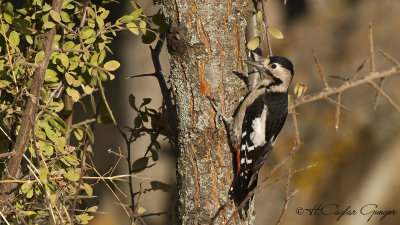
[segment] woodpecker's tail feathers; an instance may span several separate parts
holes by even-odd
[[[249,192],[251,192],[257,185],[258,174],[252,172],[248,170],[243,170],[235,177],[229,190],[229,198],[233,200],[237,208],[238,207],[239,207],[241,203],[245,200]],[[242,219],[243,216],[243,211],[246,216],[247,216],[247,212],[249,208],[249,201],[253,199],[252,195],[251,198],[245,203],[244,207],[240,210],[239,209],[239,214]]]

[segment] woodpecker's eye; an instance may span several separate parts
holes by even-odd
[[[274,69],[278,66],[274,63],[272,65],[271,63],[271,68]]]

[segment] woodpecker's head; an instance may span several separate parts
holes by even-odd
[[[270,56],[264,60],[258,61],[244,61],[248,64],[253,66],[257,68],[261,74],[261,80],[270,80],[272,77],[272,82],[270,82],[271,86],[270,89],[277,92],[286,92],[289,86],[294,74],[293,65],[291,61],[284,57],[278,56]]]

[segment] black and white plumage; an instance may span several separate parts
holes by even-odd
[[[258,173],[270,153],[277,138],[285,122],[288,111],[288,88],[294,74],[292,63],[286,58],[278,56],[271,56],[261,62],[247,61],[245,62],[258,69],[261,75],[261,79],[254,89],[249,92],[237,109],[233,118],[228,121],[231,145],[236,152],[236,173],[232,184],[229,191],[229,195],[234,201],[236,206],[239,206],[246,197],[248,193],[254,189],[257,185]],[[248,201],[243,209],[247,212],[249,205]]]

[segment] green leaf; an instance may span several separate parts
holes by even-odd
[[[157,14],[153,16],[152,20],[154,23],[155,24],[159,26],[159,33],[162,33],[166,31],[166,25],[165,16],[162,14]]]
[[[73,132],[75,136],[75,138],[79,141],[83,139],[83,130],[78,128],[73,131]]]
[[[12,24],[13,22],[13,15],[11,14],[12,10],[11,12],[6,12],[8,11],[4,12],[4,19],[8,24]]]
[[[126,15],[122,17],[121,16],[120,21],[123,23],[128,23],[133,20],[133,17],[130,15]]]
[[[48,82],[56,82],[58,81],[57,72],[55,72],[55,71],[51,69],[47,69],[45,75],[45,81]]]
[[[31,35],[25,35],[25,39],[29,44],[33,44],[33,40]]]
[[[148,32],[144,35],[142,37],[142,42],[145,44],[151,44],[157,37],[154,32],[150,31]]]
[[[146,212],[146,209],[143,207],[141,206],[140,205],[136,211],[138,214],[139,215],[144,214],[142,213]]]
[[[87,125],[86,130],[86,132],[88,136],[91,143],[93,144],[94,142],[94,135],[92,130],[89,125],[88,127]]]
[[[40,181],[44,184],[47,184],[48,183],[48,179],[47,179],[49,172],[45,167],[40,168],[38,169],[39,173],[39,177]]]
[[[77,171],[79,170],[71,169],[65,174],[64,173],[64,177],[69,180],[74,182],[78,181],[80,177],[80,173]]]
[[[37,53],[35,57],[35,63],[38,63],[42,61],[45,55],[44,51],[41,51]]]
[[[156,150],[152,148],[150,150],[152,154],[151,157],[152,155],[152,160],[154,161],[158,161],[159,157],[157,150]]]
[[[140,107],[141,109],[141,107],[146,105],[150,103],[152,99],[150,98],[143,98],[143,101]]]
[[[131,22],[127,24],[128,29],[134,34],[137,35],[139,35],[139,29],[135,23]]]
[[[68,163],[72,165],[77,166],[80,164],[78,160],[77,160],[73,157],[70,155],[66,155],[61,159],[63,159]]]
[[[110,62],[109,60],[106,64],[105,62],[104,69],[108,71],[113,71],[119,68],[120,67],[120,63],[118,61],[112,60]]]
[[[104,25],[104,21],[101,17],[97,16],[96,18],[96,22],[97,22],[99,28],[102,28]]]
[[[145,34],[146,36],[146,30],[147,32],[146,28],[146,24],[147,25],[145,21],[143,20],[141,21],[140,21],[139,25],[140,29],[144,36]]]
[[[172,190],[172,186],[168,184],[158,181],[151,181],[150,184],[153,190],[161,190],[165,192],[170,192],[171,194]]]
[[[50,128],[45,129],[45,133],[46,135],[51,141],[56,142],[58,138],[57,134],[49,127]]]
[[[60,13],[62,21],[66,23],[71,22],[71,21],[70,17],[68,13],[64,11],[60,11],[62,12]]]
[[[101,64],[103,62],[106,55],[106,51],[104,50],[102,50],[99,55],[97,62],[99,64]]]
[[[86,213],[82,213],[84,214],[76,215],[76,220],[77,220],[79,224],[88,224],[90,220],[91,220],[95,217],[93,216],[91,216]]]
[[[135,96],[131,94],[129,96],[129,103],[133,110],[134,109],[136,112],[138,110],[135,104]]]
[[[257,16],[257,20],[260,24],[263,20],[263,16],[261,11],[258,11]]]
[[[18,33],[16,31],[12,31],[9,36],[9,40],[14,46],[18,46],[20,41],[20,39]]]
[[[67,87],[66,91],[69,96],[71,96],[74,102],[78,102],[79,101],[80,95],[78,91],[69,87]]]
[[[271,28],[268,28],[268,30],[272,36],[276,38],[277,39],[282,39],[284,38],[283,34],[279,30]]]
[[[139,128],[143,123],[142,118],[139,116],[137,116],[134,121],[135,128]]]
[[[75,43],[71,41],[68,41],[66,42],[62,45],[63,50],[64,49],[73,49],[75,47]]]
[[[93,190],[91,186],[89,184],[85,183],[82,185],[84,185],[84,189],[87,194],[87,195],[91,197],[93,194]]]
[[[59,22],[61,21],[61,17],[60,17],[59,13],[55,12],[57,11],[51,10],[50,11],[50,15],[54,21]]]
[[[100,15],[99,17],[103,19],[103,20],[107,18],[110,12],[109,10],[103,10],[105,11],[101,14]]]
[[[89,87],[91,86],[88,85],[84,86],[84,89],[83,87],[85,94],[90,95],[93,93],[94,89],[95,88]]]
[[[39,148],[40,152],[42,152],[43,155],[48,158],[52,156],[54,152],[54,149],[50,144],[40,141],[37,143],[38,150]]]
[[[141,14],[142,16],[143,10],[142,8],[139,8],[137,9],[129,15],[133,16],[132,17],[132,21],[133,20],[137,19]]]
[[[52,22],[50,21],[46,21],[48,22],[45,22],[43,26],[45,26],[43,27],[49,29],[54,27],[56,25]]]
[[[138,159],[133,163],[132,168],[134,173],[137,173],[142,171],[147,167],[149,159],[148,157],[143,157]]]
[[[30,190],[26,193],[26,197],[28,198],[32,198],[34,193],[34,190],[32,189]]]
[[[69,66],[69,60],[68,56],[64,53],[62,53],[58,55],[57,58],[60,59],[62,65],[66,68]]]
[[[81,38],[84,40],[89,38],[93,36],[93,34],[94,36],[96,32],[92,29],[88,27],[84,27],[82,30],[81,34]]]
[[[21,186],[20,191],[22,194],[26,194],[27,193],[32,189],[32,184],[34,183],[28,182],[25,183]]]
[[[65,75],[65,79],[69,85],[72,85],[74,83],[75,79],[72,75],[69,74],[71,73],[66,73]]]
[[[259,45],[260,43],[260,37],[256,36],[247,43],[247,48],[252,51],[256,49]]]

